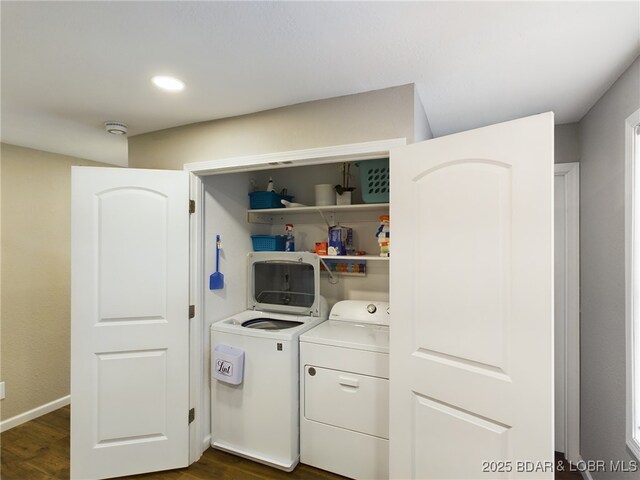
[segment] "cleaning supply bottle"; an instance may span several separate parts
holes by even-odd
[[[376,233],[376,235],[380,249],[380,257],[390,257],[390,219],[389,215],[382,215],[379,217],[380,225]]]
[[[293,233],[293,224],[286,224],[285,227],[286,234],[285,245],[285,251],[288,252],[294,252],[295,250],[295,241]]]
[[[272,178],[270,177],[268,182],[267,189],[266,191],[271,192],[272,192],[275,190],[274,187],[274,183]]]

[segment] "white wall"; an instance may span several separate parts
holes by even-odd
[[[636,60],[592,108],[579,124],[581,177],[580,197],[581,213],[581,395],[581,455],[586,460],[617,460],[630,461],[632,458],[625,445],[625,311],[624,283],[625,279],[624,216],[625,119],[640,106],[640,58]],[[639,473],[593,472],[594,479],[639,479]]]
[[[424,113],[414,114],[417,104],[415,86],[411,84],[402,86],[309,102],[241,116],[194,124],[139,135],[129,138],[129,166],[135,168],[181,169],[184,163],[212,160],[217,159],[354,143],[393,138],[407,138],[408,143],[413,142],[415,132],[429,127]],[[414,126],[417,117],[421,125]]]

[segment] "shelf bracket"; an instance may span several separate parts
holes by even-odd
[[[335,226],[335,215],[332,213],[330,214],[331,222],[332,220],[331,224],[325,215],[322,210],[318,209],[318,212],[327,225],[328,228],[332,228],[330,227]]]
[[[331,281],[337,281],[334,276],[332,272],[326,263],[323,258],[319,257],[319,259],[320,263],[324,266],[329,276]]]

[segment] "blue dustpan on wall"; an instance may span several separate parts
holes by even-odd
[[[224,285],[224,275],[219,272],[219,257],[221,245],[220,235],[216,235],[216,271],[210,275],[210,282],[209,286],[210,290],[223,289]]]

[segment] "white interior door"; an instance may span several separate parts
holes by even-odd
[[[72,214],[71,425],[71,476],[76,479],[105,478],[187,466],[189,457],[189,315],[189,181],[187,172],[79,167],[72,167]]]
[[[390,477],[409,479],[553,478],[553,175],[553,113],[547,113],[394,149],[391,154],[391,214],[392,224],[390,372]],[[529,465],[516,462],[551,462],[530,473]]]

